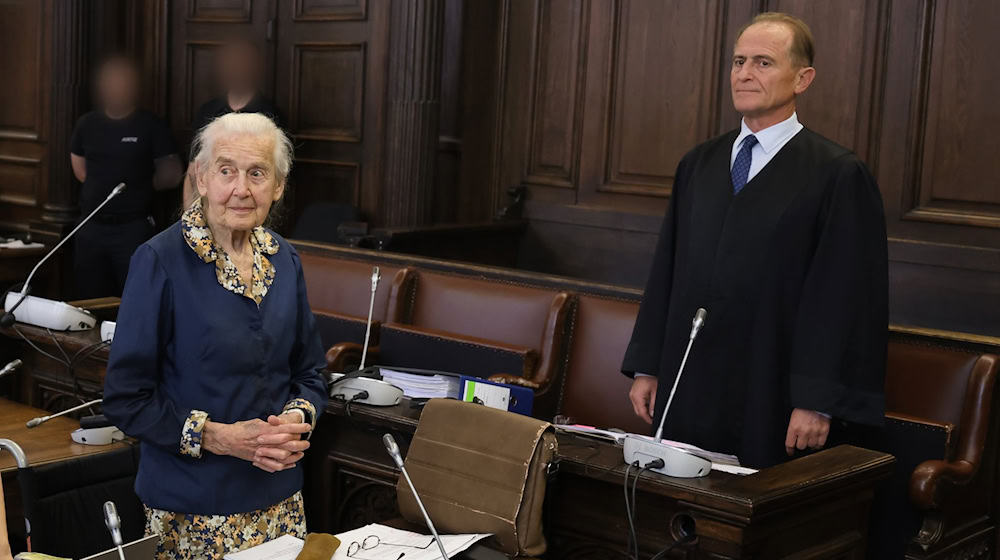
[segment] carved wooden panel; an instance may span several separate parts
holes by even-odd
[[[42,105],[45,98],[40,95],[43,85],[42,42],[45,38],[43,23],[43,2],[0,2],[0,34],[3,38],[3,54],[0,58],[0,75],[15,78],[17,82],[16,87],[4,86],[3,103],[0,103],[0,137],[28,139],[37,139],[41,133],[42,113],[48,109]]]
[[[606,159],[605,183],[597,190],[664,196],[668,195],[677,163],[686,152],[709,136],[716,114],[712,81],[717,73],[718,59],[711,54],[716,52],[720,21],[719,3],[712,1],[697,2],[649,0],[623,0],[617,3],[612,25],[613,43],[610,73],[606,77],[610,82],[610,110],[607,142],[603,155]],[[664,22],[684,22],[682,26],[665,33]]]
[[[0,194],[0,202],[15,204],[25,206],[34,206],[37,202],[37,197],[40,187],[40,178],[42,173],[41,160],[37,158],[0,154]]]
[[[12,81],[4,86],[0,106],[0,228],[26,229],[28,222],[40,213],[41,204],[46,201],[45,193],[47,180],[50,98],[51,27],[50,23],[51,7],[46,1],[0,1],[0,75]],[[72,126],[72,118],[64,126]]]
[[[532,126],[527,149],[528,161],[526,182],[567,187],[572,187],[575,180],[579,141],[581,112],[582,66],[586,44],[583,28],[586,20],[586,3],[573,0],[555,0],[537,3],[536,29],[534,35],[537,41],[533,66],[534,75],[533,88]]]
[[[996,101],[1000,93],[1000,81],[995,72],[982,71],[992,64],[990,52],[1000,21],[1000,4],[993,2],[932,2],[928,0],[921,5],[921,65],[917,75],[917,98],[912,108],[916,131],[911,156],[910,189],[907,193],[905,218],[910,219],[1000,228],[1000,160],[997,156],[996,132],[1000,127],[1000,113]]]
[[[195,22],[251,22],[252,0],[188,0],[187,20]]]
[[[293,18],[298,21],[348,21],[365,20],[367,12],[367,0],[294,0],[295,4]]]
[[[293,67],[291,75],[291,100],[289,124],[299,137],[335,141],[360,142],[362,138],[365,65],[365,45],[361,43],[302,43],[294,45]]]
[[[883,44],[888,22],[887,2],[880,0],[847,0],[835,2],[813,2],[806,0],[770,0],[766,9],[790,13],[810,22],[817,50],[814,66],[817,70],[817,77],[807,92],[796,100],[798,117],[805,126],[856,152],[872,167],[876,166],[872,135],[877,133],[877,120],[871,117],[881,101],[882,81],[886,61]]]
[[[182,110],[182,117],[189,126],[200,106],[216,96],[215,73],[215,52],[222,43],[213,41],[191,41],[186,44],[184,68],[184,76],[186,88]]]

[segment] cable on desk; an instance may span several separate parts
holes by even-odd
[[[628,550],[626,556],[634,560],[639,560],[638,539],[637,541],[636,531],[629,493],[629,479],[632,468],[639,468],[639,461],[627,465],[625,472],[623,486],[625,506],[629,528],[629,532],[627,536],[628,544]]]
[[[51,330],[47,328],[45,330],[56,347],[65,358],[64,364],[73,386],[74,395],[82,403],[87,402],[83,397],[83,391],[75,372],[74,367],[74,363],[57,338]],[[93,416],[94,412],[93,409],[88,406],[88,410]]]

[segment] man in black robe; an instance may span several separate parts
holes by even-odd
[[[887,246],[882,201],[874,177],[854,153],[799,125],[795,112],[796,97],[806,91],[815,75],[811,32],[801,20],[782,14],[761,14],[742,31],[735,46],[730,78],[734,105],[743,116],[742,127],[697,146],[680,161],[639,314],[621,370],[635,378],[629,395],[637,414],[648,422],[658,424],[685,349],[696,309],[707,308],[707,321],[694,345],[665,422],[664,437],[739,456],[743,464],[763,469],[807,449],[847,441],[858,426],[881,424],[883,416],[887,325]]]

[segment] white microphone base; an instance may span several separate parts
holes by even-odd
[[[86,311],[63,302],[28,295],[13,313],[17,322],[32,325],[57,331],[80,331],[92,329],[96,324],[96,319],[93,315]],[[9,292],[6,297],[4,304],[4,309],[11,309],[23,295],[19,292]]]
[[[346,401],[358,404],[364,404],[372,406],[394,406],[400,403],[404,395],[402,390],[388,382],[367,377],[357,377],[335,384],[331,390],[330,397],[342,398]],[[369,397],[355,400],[354,396],[362,392],[367,392]],[[331,374],[330,381],[335,381],[343,376],[343,374]]]
[[[106,427],[83,429],[85,428],[79,428],[70,433],[73,441],[79,444],[99,446],[104,445],[109,445],[114,442],[123,440],[125,436],[116,426],[104,426]]]
[[[680,478],[695,478],[708,475],[712,467],[711,461],[696,456],[682,450],[657,441],[651,437],[632,434],[628,434],[624,440],[624,460],[626,464],[634,464],[637,460],[640,466],[644,466],[657,459],[662,459],[664,463],[663,468],[650,468],[649,470],[668,476]]]

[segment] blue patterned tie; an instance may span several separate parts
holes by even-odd
[[[749,135],[744,140],[741,148],[736,157],[731,170],[731,176],[734,190],[734,194],[738,194],[747,183],[752,159],[752,149],[758,142],[754,135]]]

